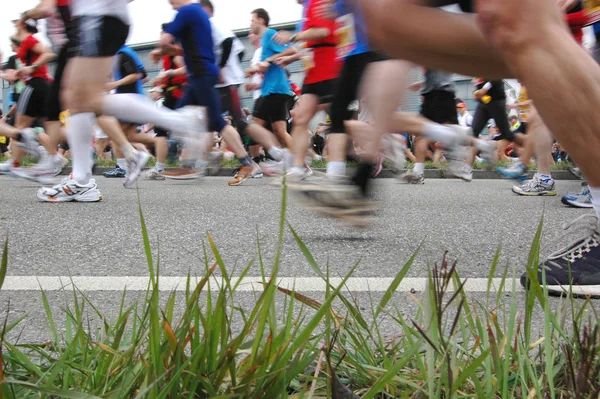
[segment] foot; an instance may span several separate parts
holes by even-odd
[[[584,179],[584,177],[579,167],[569,167],[569,172],[579,179]]]
[[[250,166],[242,166],[238,172],[234,177],[232,181],[231,179],[228,183],[229,186],[238,186],[244,183],[247,179],[251,177],[253,170],[254,169]]]
[[[151,157],[149,153],[140,151],[134,150],[134,154],[131,159],[127,159],[126,163],[126,167],[127,173],[124,180],[123,185],[126,187],[131,187],[139,177],[143,169],[150,158]]]
[[[110,170],[103,173],[103,176],[107,178],[123,178],[125,177],[127,173],[125,169],[122,169],[118,164],[116,167]]]
[[[324,216],[340,219],[343,223],[352,227],[366,227],[373,221],[376,211],[376,206],[375,202],[363,195],[357,186],[350,184],[346,179],[332,178],[326,177],[322,179],[304,180],[289,186],[291,190],[305,207]]]
[[[495,170],[499,173],[505,178],[519,181],[523,181],[527,179],[528,172],[527,168],[522,163],[518,162],[508,167],[499,167]]]
[[[402,137],[396,134],[389,134],[382,137],[383,156],[386,160],[390,162],[392,169],[397,172],[405,168],[406,158],[405,152],[406,146],[404,142]]]
[[[13,168],[12,173],[14,176],[37,182],[46,185],[55,183],[55,167],[54,163],[49,158],[44,159],[34,166]]]
[[[199,171],[193,168],[187,167],[179,167],[169,170],[165,170],[162,174],[165,178],[169,179],[178,180],[188,180],[195,179],[199,178],[203,176]]]
[[[526,196],[556,196],[557,194],[554,188],[555,184],[553,179],[547,179],[543,181],[534,176],[534,178],[526,182],[520,186],[514,186],[512,190],[515,194]]]
[[[0,174],[10,174],[12,169],[13,169],[14,161],[13,159],[9,159],[4,162],[0,163]]]
[[[424,174],[414,174],[412,170],[409,170],[401,176],[400,179],[403,183],[410,184],[415,184],[419,185],[421,184],[425,184]]]
[[[284,161],[269,161],[265,162],[261,162],[259,165],[264,175],[271,177],[274,176],[282,176],[285,172],[285,165]]]
[[[569,193],[564,195],[561,200],[562,203],[568,206],[579,208],[593,208],[591,194],[589,188],[586,184],[579,193]]]
[[[568,232],[577,234],[577,239],[573,239],[570,244],[550,255],[546,261],[539,265],[537,277],[539,283],[543,284],[542,270],[545,270],[546,286],[550,294],[561,295],[571,292],[576,296],[600,296],[600,230],[598,226],[598,220],[596,216],[583,215],[565,227]],[[524,287],[529,288],[529,279],[526,273],[521,276],[521,283]]]
[[[160,171],[155,167],[150,169],[145,173],[144,178],[147,180],[163,181],[167,178],[161,174],[165,171]]]
[[[40,201],[51,202],[97,202],[102,200],[102,196],[94,179],[92,179],[86,184],[80,184],[70,178],[67,178],[60,184],[50,188],[43,187],[38,190],[37,197]]]
[[[29,153],[40,156],[40,146],[37,140],[37,136],[33,128],[25,128],[20,133],[20,139],[18,145]]]
[[[471,166],[465,162],[457,161],[450,161],[448,172],[449,176],[458,178],[468,182],[471,182],[473,178],[473,172]]]

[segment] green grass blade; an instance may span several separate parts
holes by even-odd
[[[0,263],[0,289],[2,288],[6,275],[7,271],[8,261],[8,233],[7,235],[4,244],[2,257]]]

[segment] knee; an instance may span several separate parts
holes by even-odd
[[[79,87],[71,86],[66,86],[61,94],[61,100],[64,105],[63,108],[68,109],[71,114],[74,114],[86,112],[90,112],[101,113],[100,106],[103,94],[94,93],[81,85]]]

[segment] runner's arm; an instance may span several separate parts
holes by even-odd
[[[21,20],[24,21],[28,19],[32,19],[37,20],[44,19],[50,17],[54,13],[56,6],[56,0],[41,0],[39,4],[34,8],[25,12],[21,17]]]

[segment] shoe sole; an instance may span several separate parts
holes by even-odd
[[[175,180],[192,180],[200,178],[202,176],[199,174],[194,174],[196,175],[178,176],[174,176],[162,175],[166,178],[164,179]]]
[[[591,204],[584,204],[573,202],[570,201],[564,198],[562,198],[561,201],[564,205],[568,205],[567,206],[576,208],[585,209],[593,208],[593,205]]]
[[[239,186],[243,184],[249,177],[242,179],[236,182],[231,182],[233,181],[228,182],[228,186]]]
[[[572,286],[552,285],[546,285],[549,294],[553,296],[569,296],[569,293],[572,297],[579,298],[584,298],[589,297],[596,298],[600,298],[600,285],[576,285]]]
[[[46,185],[54,184],[56,181],[55,176],[49,177],[33,176],[17,171],[13,171],[12,174],[13,176],[31,181]]]
[[[557,192],[549,192],[535,193],[523,192],[515,191],[514,189],[512,190],[515,194],[523,196],[556,196],[557,194]]]
[[[98,195],[98,197],[90,199],[80,199],[65,197],[49,197],[37,194],[37,197],[39,201],[50,203],[63,203],[72,202],[87,203],[98,202],[102,201],[103,198],[101,194]],[[56,199],[51,199],[54,198]]]

